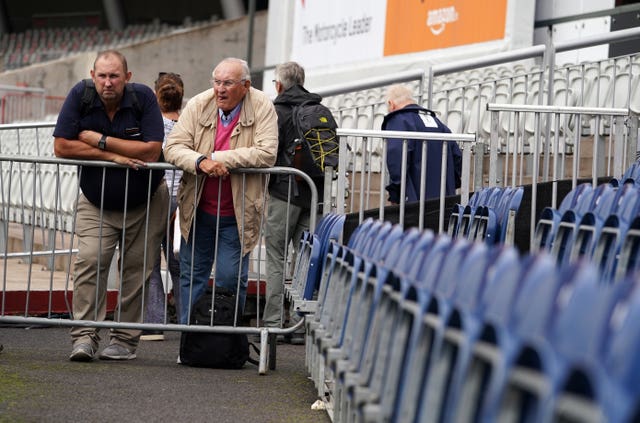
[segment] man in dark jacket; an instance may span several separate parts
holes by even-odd
[[[382,124],[382,130],[426,132],[438,132],[451,133],[450,129],[439,120],[433,112],[417,105],[409,88],[403,85],[397,84],[389,87],[387,94],[387,102],[389,113],[385,117]],[[425,141],[427,145],[427,152],[425,194],[425,200],[439,197],[443,145],[447,146],[447,162],[445,196],[454,195],[456,188],[460,187],[460,182],[462,155],[458,146],[455,142]],[[420,201],[422,149],[423,141],[409,139],[407,147],[406,202]],[[386,188],[389,193],[389,200],[396,205],[400,202],[400,198],[403,139],[389,139],[387,145],[387,163],[390,181]]]
[[[286,175],[272,175],[269,188],[270,195],[266,231],[267,282],[266,289],[266,303],[263,316],[264,325],[270,327],[282,327],[283,319],[283,289],[285,277],[285,265],[288,248],[291,242],[296,248],[304,230],[309,228],[311,192],[306,182]],[[299,137],[292,120],[293,107],[307,101],[320,102],[322,98],[318,95],[308,92],[303,86],[305,79],[304,69],[297,62],[286,62],[275,67],[275,86],[278,94],[274,102],[278,118],[279,146],[276,166],[292,166],[292,155],[293,141]],[[323,178],[315,178],[314,182],[318,191],[318,198],[323,199]],[[291,343],[302,343],[304,339],[303,334],[294,334]]]

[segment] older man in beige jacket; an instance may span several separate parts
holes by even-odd
[[[248,273],[248,256],[259,240],[265,197],[265,174],[228,173],[231,169],[251,167],[271,167],[275,163],[278,145],[277,116],[272,102],[264,93],[251,87],[250,75],[247,63],[240,59],[228,58],[221,61],[213,71],[213,88],[198,94],[189,101],[169,137],[164,152],[166,160],[184,170],[178,194],[179,216],[181,234],[180,259],[180,287],[181,309],[179,315],[180,323],[188,324],[191,307],[206,288],[215,261],[215,285],[231,289],[239,295],[240,312],[244,307]]]

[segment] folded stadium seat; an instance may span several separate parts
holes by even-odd
[[[567,210],[562,216],[558,225],[556,232],[553,237],[553,243],[550,250],[552,255],[556,260],[557,265],[561,266],[570,259],[570,255],[575,241],[578,227],[584,215],[588,212],[592,212],[603,194],[608,197],[613,194],[614,189],[609,183],[599,185],[599,186],[582,196],[579,201],[574,207]]]
[[[624,238],[633,220],[640,212],[640,194],[637,188],[630,182],[617,189],[616,195],[617,199],[617,207],[610,215],[606,217],[594,247],[592,257],[592,261],[598,266],[603,282],[607,283],[616,281],[616,270],[621,249]]]
[[[336,381],[334,408],[334,421],[348,421],[352,413],[352,399],[356,394],[360,399],[368,391],[379,356],[383,356],[384,352],[381,345],[387,342],[392,335],[388,330],[393,321],[393,311],[390,293],[399,290],[399,276],[408,269],[400,269],[409,266],[411,262],[405,259],[406,255],[411,255],[422,234],[415,227],[404,233],[401,238],[396,241],[388,256],[384,258],[376,268],[376,275],[369,278],[363,287],[360,305],[356,311],[357,322],[354,332],[349,335],[351,346],[350,350],[346,355],[346,359],[338,361],[334,369]]]
[[[379,288],[377,284],[377,277],[382,280],[380,285],[384,284],[389,271],[382,267],[384,262],[390,267],[395,265],[403,247],[403,229],[398,225],[394,225],[384,238],[379,238],[372,247],[369,257],[365,257],[364,271],[355,276],[352,298],[346,314],[342,332],[339,336],[340,342],[324,350],[327,366],[332,369],[337,380],[346,371],[352,370],[351,364],[359,361],[363,343],[371,323],[371,318],[379,300]]]
[[[423,231],[414,245],[413,254],[404,254],[393,271],[393,275],[383,287],[382,295],[378,312],[382,319],[377,336],[368,352],[373,352],[373,356],[367,353],[361,379],[357,381],[351,380],[352,384],[347,386],[347,390],[343,392],[340,406],[341,410],[340,414],[336,416],[336,422],[342,416],[356,416],[358,409],[358,404],[367,404],[378,400],[382,392],[387,372],[387,366],[396,341],[395,336],[399,314],[399,308],[403,300],[407,296],[415,270],[431,250],[436,239],[432,231]],[[345,417],[341,420],[350,420]]]
[[[453,238],[455,238],[458,236],[458,232],[460,228],[461,219],[464,212],[465,206],[460,204],[456,204],[452,207],[448,223],[447,230],[447,234]],[[467,205],[471,207],[475,207],[476,202],[481,194],[479,193],[485,188],[481,188],[481,189],[474,192],[470,198]]]
[[[596,203],[593,208],[582,215],[575,229],[574,239],[569,254],[569,262],[575,261],[580,257],[584,256],[590,259],[593,253],[593,250],[605,221],[611,213],[615,213],[617,205],[616,200],[616,195],[619,190],[613,188],[607,182],[604,186],[609,187],[596,199]]]
[[[365,251],[361,258],[360,268],[352,273],[347,287],[341,289],[341,297],[336,298],[337,306],[333,309],[337,310],[333,318],[334,322],[329,321],[327,330],[316,330],[314,338],[314,346],[317,352],[319,376],[324,376],[326,370],[331,370],[331,379],[335,380],[334,370],[336,361],[345,358],[342,353],[347,352],[351,342],[351,335],[355,329],[359,318],[357,314],[360,305],[361,293],[358,289],[363,285],[358,283],[363,280],[368,280],[376,271],[376,265],[388,251],[391,245],[401,237],[403,231],[399,226],[393,227],[390,223],[385,222],[370,243],[364,246]],[[317,381],[322,384],[323,379]],[[357,255],[354,264],[357,264]]]
[[[501,206],[498,210],[498,218],[499,234],[498,243],[504,243],[513,244],[514,240],[515,220],[524,195],[524,187],[516,187],[511,193],[510,197],[504,197]]]
[[[585,280],[584,275],[590,276],[593,284],[597,283],[597,272],[590,266],[590,273],[576,265],[564,269],[562,275],[556,268],[553,258],[544,252],[533,255],[527,256],[523,262],[522,281],[517,292],[504,300],[491,304],[486,315],[486,322],[479,340],[473,347],[471,362],[465,381],[469,382],[469,386],[464,386],[457,409],[458,415],[463,414],[466,418],[457,421],[496,421],[504,416],[503,408],[508,407],[513,415],[521,419],[527,415],[529,402],[522,401],[512,406],[513,399],[511,393],[506,393],[513,369],[519,365],[530,365],[536,369],[537,362],[529,363],[533,349],[532,345],[548,336],[549,327],[564,300],[571,295],[572,289],[580,281]],[[471,404],[466,404],[467,398],[471,398]],[[539,421],[526,419],[518,421]],[[472,407],[473,412],[466,407]]]
[[[380,336],[381,344],[377,347],[378,352],[370,380],[366,387],[355,390],[351,398],[351,406],[352,414],[356,420],[382,420],[391,415],[399,383],[403,380],[401,374],[403,367],[410,358],[412,349],[419,349],[419,364],[424,364],[431,351],[432,344],[420,340],[424,338],[431,338],[440,327],[431,325],[423,331],[424,316],[432,296],[432,289],[443,262],[444,257],[453,244],[450,237],[443,235],[435,237],[431,234],[421,237],[416,244],[414,253],[401,267],[407,269],[406,274],[400,276],[399,289],[391,289],[391,285],[384,291],[384,302],[388,310],[385,325]],[[423,283],[418,283],[419,277]],[[430,234],[429,230],[424,234]]]
[[[467,235],[467,238],[471,240],[484,240],[484,237],[486,228],[485,221],[488,225],[487,219],[483,221],[482,215],[489,215],[488,209],[494,210],[499,203],[506,188],[499,187],[495,187],[490,193],[484,203],[480,205],[474,210],[473,215]],[[492,218],[492,229],[494,229],[496,220],[494,211]]]
[[[638,170],[639,165],[638,161],[634,161],[625,171],[620,179],[613,177],[610,182],[614,187],[619,187],[628,182],[635,184],[635,175]]]
[[[287,294],[292,301],[297,301],[305,299],[312,299],[307,295],[312,295],[320,276],[318,268],[324,258],[321,254],[321,250],[327,248],[324,242],[329,235],[339,236],[339,233],[336,235],[331,232],[333,224],[342,218],[337,214],[333,213],[329,213],[321,218],[317,223],[313,233],[306,231],[303,232],[300,242],[291,284],[287,290]]]
[[[476,314],[469,314],[463,319],[466,325],[473,329],[468,331],[471,336],[461,337],[449,336],[445,343],[451,344],[442,351],[448,350],[451,357],[457,351],[451,348],[460,342],[463,347],[458,349],[457,365],[451,379],[449,391],[444,408],[444,420],[460,422],[474,421],[478,418],[484,398],[490,385],[488,381],[497,379],[492,374],[502,368],[503,355],[511,344],[509,326],[512,304],[518,291],[522,278],[526,276],[526,268],[522,266],[517,250],[508,246],[493,247],[490,255],[487,269],[483,271],[477,270],[480,275],[474,277],[484,285],[473,290],[466,298],[467,305],[460,304],[460,309],[476,308]],[[419,410],[423,417],[427,414],[425,403]],[[452,328],[448,330],[453,336],[456,332]]]
[[[461,330],[465,322],[452,320],[445,329],[445,334],[440,348],[434,355],[430,364],[428,379],[423,380],[418,403],[417,421],[452,421],[451,416],[455,413],[456,403],[462,390],[466,371],[471,355],[472,341],[482,334],[482,325],[467,328],[466,335],[470,336],[466,340],[457,329]],[[517,287],[522,278],[528,278],[522,270],[516,255],[507,252],[506,255],[500,254],[496,262],[496,267],[489,270],[488,279],[479,299],[480,305],[478,311],[479,317],[483,322],[487,314],[497,316],[510,314],[509,310],[517,291]],[[497,273],[501,270],[509,270],[509,273],[504,273],[497,279]],[[504,247],[501,251],[506,251],[510,247]],[[472,324],[474,320],[470,320],[466,323]]]
[[[431,297],[424,311],[423,319],[430,319],[432,325],[437,324],[438,328],[425,328],[425,334],[434,330],[433,352],[429,359],[438,359],[444,333],[442,330],[448,322],[453,311],[453,301],[459,284],[466,284],[466,280],[461,271],[466,258],[474,244],[464,239],[453,240],[440,258],[429,255],[428,260],[436,261],[429,266],[432,271],[428,270],[416,280],[416,290],[427,290],[431,292]],[[418,375],[425,375],[417,370],[420,366],[414,367],[410,370],[403,366],[407,361],[424,360],[425,356],[413,349],[406,350],[410,337],[408,332],[395,338],[394,347],[385,382],[385,388],[379,402],[379,410],[383,421],[389,421],[396,408],[397,403],[402,400],[403,390],[407,385],[419,387],[423,384],[423,380],[411,381]],[[427,361],[423,370],[430,374],[433,367],[432,361]],[[404,350],[401,355],[397,350]],[[429,374],[428,378],[434,377]]]
[[[482,326],[482,319],[487,303],[484,292],[489,285],[495,271],[502,270],[508,262],[517,266],[518,254],[514,248],[504,246],[493,248],[481,243],[475,243],[466,255],[458,270],[450,277],[458,280],[453,284],[455,292],[451,294],[445,293],[445,297],[451,297],[451,310],[443,322],[444,326],[441,344],[429,361],[429,367],[422,379],[409,371],[405,375],[408,383],[401,384],[402,394],[395,409],[399,421],[413,421],[416,415],[420,416],[418,420],[451,421],[454,405],[462,388],[463,379],[471,353],[471,346],[479,334]],[[435,296],[440,296],[436,289]]]
[[[601,406],[608,421],[613,422],[635,422],[640,421],[640,385],[638,381],[640,377],[638,363],[638,352],[640,348],[640,331],[638,331],[638,321],[640,321],[640,299],[637,279],[631,278],[625,282],[631,284],[631,289],[622,297],[618,309],[624,311],[616,314],[615,325],[610,335],[602,358],[602,362],[606,373],[606,380],[610,383],[603,389],[606,397]],[[600,383],[596,386],[600,387]]]
[[[498,187],[485,187],[480,190],[478,196],[473,196],[474,202],[471,201],[465,206],[459,223],[458,234],[469,239],[473,239],[475,235],[475,226],[472,233],[472,227],[474,224],[474,217],[478,208],[486,205],[493,192],[502,188]]]
[[[341,253],[332,257],[331,261],[335,267],[327,276],[325,283],[321,287],[317,309],[312,319],[307,322],[306,334],[307,340],[305,344],[308,364],[312,376],[320,376],[318,387],[319,391],[323,391],[323,377],[319,374],[324,368],[324,364],[319,368],[317,351],[314,347],[315,332],[325,331],[332,325],[332,321],[340,304],[341,299],[354,271],[359,270],[353,266],[359,266],[361,261],[360,254],[384,223],[378,220],[366,219],[350,237],[348,245],[341,248]],[[321,396],[325,392],[319,392]],[[331,244],[336,245],[337,241]],[[317,377],[312,380],[317,381]]]
[[[308,275],[309,267],[314,246],[314,237],[316,245],[320,245],[318,239],[309,231],[303,231],[299,243],[298,252],[296,256],[296,261],[293,272],[291,285],[286,289],[287,295],[290,299],[300,299],[303,294]],[[322,230],[329,220],[334,218],[334,214],[328,214],[322,218],[317,222],[315,230]]]
[[[550,250],[559,224],[562,217],[567,210],[574,208],[585,195],[589,195],[592,190],[592,185],[589,183],[584,183],[577,186],[566,195],[557,209],[550,207],[545,207],[541,213],[537,223],[534,235],[534,240],[532,248],[532,252],[542,251],[546,251]]]
[[[595,293],[599,282],[598,274],[592,264],[585,260],[571,265],[524,285],[514,309],[513,322],[515,330],[514,351],[503,373],[503,378],[500,382],[501,388],[482,411],[482,418],[498,420],[510,416],[519,421],[549,421],[546,408],[551,400],[560,380],[557,366],[561,364],[555,351],[552,341],[559,321],[565,312],[572,316],[573,311],[566,311],[570,307],[580,306],[580,302],[585,300],[584,292]],[[586,308],[593,307],[593,301],[585,301]],[[587,346],[592,338],[586,336],[584,340]],[[602,317],[595,308],[593,315]],[[596,299],[598,294],[589,298]]]
[[[359,277],[367,277],[374,269],[373,262],[377,259],[372,256],[378,244],[382,243],[393,228],[392,223],[385,222],[372,230],[363,241],[361,249],[352,251],[353,257],[353,266],[347,269],[341,279],[332,283],[330,303],[326,301],[330,306],[326,319],[320,321],[322,325],[310,334],[313,341],[314,355],[318,357],[317,363],[316,386],[324,385],[325,355],[327,350],[341,345],[343,341],[344,330],[349,310],[356,292],[356,284]]]
[[[513,243],[513,232],[515,225],[515,217],[520,205],[524,191],[524,187],[505,187],[501,195],[496,199],[497,203],[491,204],[481,208],[480,222],[476,234],[476,239],[480,239],[490,244],[504,242],[507,234],[507,226],[511,224],[510,239]]]
[[[345,214],[336,215],[331,219],[329,219],[327,224],[323,231],[314,232],[314,236],[317,236],[319,241],[319,247],[317,251],[317,256],[313,250],[309,266],[303,297],[304,300],[311,300],[316,292],[319,288],[320,280],[322,273],[322,266],[328,251],[330,240],[338,240],[341,236],[345,218]]]
[[[604,407],[604,400],[612,394],[605,382],[602,353],[610,343],[611,333],[611,319],[617,317],[621,301],[625,303],[635,283],[623,283],[615,285],[600,285],[598,279],[582,272],[582,280],[577,282],[573,291],[564,308],[559,311],[550,331],[549,337],[556,362],[544,369],[549,376],[550,383],[546,395],[541,403],[543,420],[583,422],[619,421],[610,417]]]
[[[620,281],[637,273],[640,268],[640,216],[636,215],[629,225],[628,230],[624,233],[619,255],[616,266],[614,281]]]

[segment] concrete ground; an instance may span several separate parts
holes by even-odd
[[[192,368],[176,364],[180,336],[180,332],[165,332],[166,340],[158,342],[141,341],[137,352],[138,358],[127,362],[113,362],[97,360],[87,363],[70,362],[68,358],[71,348],[68,328],[30,328],[0,325],[0,345],[4,346],[0,353],[0,422],[57,422],[72,421],[95,422],[285,422],[331,422],[325,410],[312,410],[311,406],[317,399],[316,392],[304,366],[304,346],[278,345],[276,369],[261,376],[254,365],[247,363],[242,370],[227,370]],[[103,339],[101,347],[105,347],[107,340]]]

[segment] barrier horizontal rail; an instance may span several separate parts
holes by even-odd
[[[4,248],[1,255],[3,280],[0,284],[0,322],[56,326],[137,329],[145,330],[238,333],[260,335],[260,373],[266,373],[266,361],[274,370],[276,336],[293,333],[304,324],[304,318],[295,326],[283,328],[261,327],[260,302],[264,289],[261,285],[266,274],[265,265],[259,262],[264,259],[263,246],[264,230],[260,231],[258,245],[251,254],[251,260],[258,260],[257,268],[249,269],[249,283],[256,282],[256,324],[248,326],[202,326],[171,324],[166,304],[162,323],[150,323],[123,321],[114,315],[113,321],[79,320],[59,318],[58,307],[52,307],[52,301],[67,300],[71,292],[69,275],[73,258],[78,251],[73,245],[73,237],[61,248],[51,240],[64,231],[53,229],[42,232],[43,244],[34,245],[35,236],[40,232],[33,223],[4,221],[0,228]],[[17,168],[21,165],[21,173],[34,173],[27,179],[35,179],[39,175],[41,166],[62,165],[83,167],[90,166],[130,169],[112,162],[96,161],[86,161],[44,156],[15,155],[1,154],[0,163],[10,163]],[[307,174],[295,168],[273,167],[261,168],[234,169],[230,173],[245,175],[286,175],[294,177],[301,183],[308,183],[311,195],[311,206],[318,204],[318,195],[314,182]],[[33,268],[34,262],[44,257],[52,261],[56,258],[69,262],[65,265],[66,283],[59,275],[54,282],[55,267],[51,267],[51,271],[46,281],[40,276],[37,283],[32,281],[37,270]],[[21,293],[16,304],[10,305],[12,292],[16,287],[15,277],[7,284],[8,277],[14,268],[6,264],[25,258],[22,265],[27,266],[18,288]],[[32,193],[14,196],[25,205],[36,193],[45,188],[40,182],[31,186]],[[18,243],[8,243],[10,228],[8,224],[17,225],[11,236],[22,236],[22,250],[16,250]],[[177,169],[173,165],[166,163],[148,163],[145,169],[152,170]],[[316,214],[309,214],[310,233],[313,233],[316,223]],[[52,178],[53,191],[66,182],[58,178]],[[34,313],[38,308],[35,304],[43,304],[45,308],[42,312]],[[119,292],[121,283],[115,289],[109,288],[109,292]],[[111,266],[110,276],[116,278],[116,273]],[[62,308],[71,311],[68,301]],[[49,234],[49,241],[44,240],[44,233]],[[3,219],[11,217],[3,211]],[[7,184],[8,180],[0,179],[0,183]],[[163,295],[167,295],[168,281]],[[74,181],[77,191],[78,178]],[[22,307],[16,314],[15,307]],[[10,207],[8,202],[1,207]],[[249,316],[245,308],[245,319]],[[124,257],[127,252],[121,252]]]

